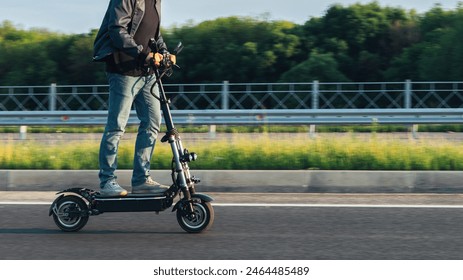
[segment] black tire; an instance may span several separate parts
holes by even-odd
[[[204,231],[208,229],[212,226],[214,219],[214,211],[212,206],[210,202],[200,201],[196,201],[198,202],[193,202],[193,206],[195,214],[195,217],[191,218],[184,209],[177,209],[177,220],[182,229],[189,233],[199,233]]]
[[[70,196],[65,196],[57,202],[56,207],[56,214],[53,210],[53,218],[56,225],[62,230],[66,232],[74,232],[78,231],[84,227],[88,221],[89,217],[90,216],[81,214],[88,211],[88,207],[84,200],[79,197],[72,195],[68,195]]]

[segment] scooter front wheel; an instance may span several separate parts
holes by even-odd
[[[82,214],[88,211],[88,207],[84,201],[80,198],[73,195],[69,195],[62,198],[57,202],[53,210],[53,218],[56,225],[62,230],[68,232],[72,232],[77,231],[83,228],[86,224],[89,218],[89,217]]]
[[[177,210],[177,220],[182,229],[189,233],[199,233],[208,229],[212,226],[214,219],[214,211],[212,206],[210,202],[200,201],[196,202],[193,202],[193,206],[194,214],[188,213],[185,208],[189,204],[185,204],[182,208]]]

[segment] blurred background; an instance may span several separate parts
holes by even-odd
[[[182,69],[167,82],[196,83],[229,81],[234,82],[309,82],[316,80],[327,82],[403,81],[409,79],[416,81],[447,81],[460,80],[463,75],[463,43],[460,39],[463,31],[463,7],[455,1],[408,1],[399,5],[399,1],[385,1],[349,3],[351,1],[332,1],[348,4],[334,4],[323,1],[290,1],[284,5],[273,5],[267,1],[240,1],[245,3],[211,4],[204,10],[207,0],[195,1],[187,4],[180,1],[171,0],[164,3],[163,26],[163,36],[172,48],[181,40],[186,47],[179,60]],[[2,3],[2,22],[0,26],[0,86],[15,86],[61,84],[106,84],[103,65],[91,62],[93,41],[107,5],[107,1],[82,1],[78,3],[23,1],[19,3]]]
[[[186,47],[177,60],[182,69],[165,80],[167,91],[172,97],[172,109],[200,111],[206,109],[216,112],[230,110],[274,110],[264,114],[252,115],[246,124],[235,126],[222,120],[220,125],[209,126],[190,117],[180,119],[182,131],[188,133],[186,138],[198,146],[209,159],[197,168],[254,169],[313,169],[462,170],[463,159],[460,146],[462,126],[458,115],[449,121],[448,114],[463,107],[463,5],[457,1],[303,1],[289,0],[283,5],[269,1],[236,1],[217,4],[211,0],[190,1],[170,0],[163,2],[163,35],[171,49],[181,40]],[[0,168],[96,169],[98,144],[103,125],[85,125],[85,121],[66,125],[73,116],[64,115],[57,117],[64,125],[43,121],[41,125],[24,125],[26,113],[33,111],[49,112],[58,111],[86,112],[106,110],[108,90],[103,63],[92,63],[93,41],[109,1],[84,1],[72,3],[57,1],[27,1],[2,3],[2,15],[0,19],[0,129]],[[372,109],[384,115],[391,109],[420,109],[428,110],[415,118],[427,117],[431,125],[421,121],[418,127],[410,120],[393,124],[381,124],[376,117],[370,117],[370,123],[346,120],[349,115],[343,114],[328,125],[287,121],[279,126],[265,119],[277,110],[288,110],[288,116],[297,110],[308,111],[317,109],[336,110],[352,109],[357,110]],[[121,167],[130,168],[132,140],[137,127],[132,123],[125,138],[131,140],[122,148]],[[159,147],[160,160],[156,165],[162,167],[169,165],[169,151]],[[425,114],[435,109],[444,110],[434,118]],[[209,152],[212,142],[217,142],[215,153]],[[74,158],[72,163],[66,160],[60,163],[58,158]],[[7,112],[20,112],[24,115],[11,116]],[[252,138],[257,146],[249,145]]]

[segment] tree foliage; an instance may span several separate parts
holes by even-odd
[[[460,3],[454,10],[444,10],[439,4],[422,14],[400,8],[380,6],[376,1],[366,4],[355,4],[347,6],[336,4],[329,7],[323,16],[310,18],[302,25],[286,21],[270,21],[262,18],[230,17],[163,29],[163,35],[169,46],[173,48],[178,41],[184,42],[185,50],[177,59],[182,69],[167,81],[171,83],[196,83],[229,81],[234,82],[266,82],[287,81],[309,82],[313,80],[328,81],[398,81],[407,79],[418,80],[460,80],[463,75],[463,25],[463,8]],[[60,34],[38,29],[24,30],[15,26],[10,22],[6,21],[0,24],[0,85],[44,85],[55,82],[61,84],[106,84],[104,64],[92,62],[93,42],[98,30],[93,30],[86,34]]]

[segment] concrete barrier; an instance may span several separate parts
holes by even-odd
[[[326,193],[463,193],[463,172],[457,171],[348,171],[293,170],[276,171],[248,170],[193,170],[192,174],[202,179],[198,187],[198,191],[217,192],[292,192],[299,193],[303,192]],[[0,191],[56,191],[71,187],[98,188],[98,171],[93,170],[3,170],[0,173]],[[150,172],[154,179],[164,184],[171,184],[170,170],[154,170]],[[119,170],[117,174],[119,183],[123,186],[130,186],[131,170]]]

